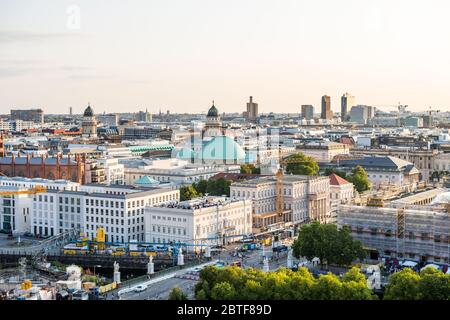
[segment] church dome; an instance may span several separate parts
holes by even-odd
[[[214,102],[212,106],[208,111],[207,117],[218,117],[218,109],[214,106]]]
[[[232,161],[236,161],[241,162],[246,160],[246,154],[242,147],[229,137],[225,136],[217,136],[210,141],[204,146],[202,154],[203,160]]]
[[[83,115],[85,116],[83,117],[90,117],[94,116],[94,114],[93,110],[90,106],[89,104],[88,106],[85,110]]]

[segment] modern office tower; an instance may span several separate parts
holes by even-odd
[[[247,120],[251,121],[255,121],[258,117],[258,104],[254,102],[253,101],[252,96],[250,96],[250,99],[248,103],[247,104],[247,110],[248,111],[244,112],[244,118]]]
[[[350,120],[351,122],[355,122],[359,124],[367,124],[369,119],[373,118],[374,114],[374,109],[372,106],[360,105],[356,105],[351,108],[350,113]]]
[[[322,95],[321,108],[322,106],[321,113],[321,118],[324,119],[330,120],[333,118],[333,114],[331,110],[331,100],[330,96],[324,95],[323,97]]]
[[[342,121],[346,121],[348,117],[347,116],[347,115],[351,109],[355,104],[355,97],[349,94],[350,93],[345,93],[341,98],[341,119]]]
[[[25,110],[11,110],[10,113],[11,120],[16,120],[31,121],[39,123],[44,123],[44,113],[42,109],[29,109]]]
[[[313,119],[314,113],[314,107],[311,105],[302,105],[301,108],[301,117],[307,120],[309,120]]]
[[[433,116],[431,115],[427,115],[423,116],[423,127],[428,128],[434,127],[433,126]]]

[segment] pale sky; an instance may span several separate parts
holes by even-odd
[[[411,110],[424,110],[431,106],[441,110],[450,110],[450,5],[449,1],[380,0],[208,0],[0,0],[0,113],[9,113],[10,108],[42,107],[46,113],[68,113],[70,105],[79,114],[90,101],[96,113],[147,110],[153,113],[169,109],[173,112],[206,112],[214,98],[220,112],[242,112],[250,94],[259,105],[260,112],[300,112],[301,104],[313,104],[319,113],[321,95],[331,95],[332,110],[340,111],[340,96],[347,91],[353,94],[358,104],[381,105],[409,104]]]

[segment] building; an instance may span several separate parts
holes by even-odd
[[[152,115],[148,112],[147,108],[144,113],[144,111],[139,111],[136,115],[136,121],[143,122],[152,122]]]
[[[301,108],[301,117],[304,119],[308,120],[312,120],[314,117],[314,107],[311,105],[302,105]]]
[[[276,211],[276,178],[273,176],[269,176],[233,183],[230,188],[230,196],[234,198],[252,200],[253,206],[253,226],[256,232],[261,231],[274,225],[282,223],[295,224],[299,224],[314,220],[325,222],[330,215],[330,181],[328,177],[318,177],[294,175],[285,175],[282,179],[282,190],[283,216],[279,217]]]
[[[330,188],[331,216],[335,219],[339,205],[346,204],[350,204],[354,198],[355,194],[354,185],[348,181],[341,177],[333,173],[329,176],[330,182]]]
[[[98,115],[96,118],[98,121],[108,127],[117,127],[119,123],[119,115],[117,114],[101,114],[103,115]]]
[[[374,115],[374,111],[373,107],[364,105],[356,105],[358,106],[353,106],[350,111],[350,121],[359,124],[365,125],[368,123],[369,119],[372,119]]]
[[[440,195],[436,196],[434,192],[427,191],[425,195],[418,193],[412,197],[418,197],[421,203],[427,203],[423,205],[416,205],[417,201],[413,199],[408,199],[404,202],[392,203],[385,207],[379,208],[360,206],[341,206],[338,211],[338,226],[349,226],[354,238],[361,241],[365,247],[375,253],[375,258],[380,256],[412,259],[418,261],[428,261],[449,264],[450,242],[449,206],[450,193],[440,191]],[[431,196],[433,200],[429,201]]]
[[[11,228],[17,232],[30,232],[36,235],[50,236],[74,229],[81,231],[90,239],[96,237],[97,228],[104,228],[106,233],[106,241],[121,242],[127,242],[131,240],[144,241],[144,207],[158,205],[162,203],[179,201],[179,190],[174,190],[170,188],[141,188],[130,186],[113,185],[109,186],[96,184],[82,185],[65,181],[52,181],[40,179],[0,178],[0,189],[10,188],[26,189],[38,185],[47,188],[46,192],[33,195],[26,195],[14,196],[13,201],[1,201],[0,206],[4,206],[0,217],[0,224],[6,226],[11,225]],[[3,196],[4,200],[8,200],[8,196]]]
[[[145,209],[145,242],[159,243],[180,242],[195,244],[223,245],[240,240],[243,235],[252,233],[252,200],[241,200],[224,197],[204,197],[188,201],[168,203],[158,206],[150,206]],[[190,245],[187,250],[192,250],[201,249]]]
[[[333,116],[333,114],[331,110],[331,100],[330,96],[324,95],[321,100],[321,119],[332,120]]]
[[[369,149],[365,148],[352,148],[351,154],[355,156],[365,156],[370,155],[391,156],[413,163],[415,167],[419,170],[421,175],[420,179],[429,182],[434,171],[444,170],[439,168],[447,168],[446,164],[450,161],[450,156],[447,156],[435,149],[431,149],[399,146],[390,146],[385,148],[373,147]],[[450,166],[448,166],[448,171],[450,171]]]
[[[188,161],[174,158],[170,159],[156,159],[152,160],[148,159],[121,159],[119,162],[124,165],[124,175],[125,183],[131,185],[135,184],[140,178],[147,176],[160,183],[170,183],[175,186],[189,185],[200,180],[207,180],[220,172],[239,173],[240,171],[240,166],[238,165],[233,166],[229,165],[213,164],[193,164]]]
[[[421,118],[423,118],[423,127],[426,128],[432,128],[434,126],[434,122],[433,117],[430,113],[430,115],[425,115]]]
[[[97,137],[97,122],[92,108],[91,108],[89,104],[88,106],[85,110],[83,115],[82,126],[82,135],[86,137],[93,138]]]
[[[406,192],[412,192],[418,188],[420,179],[420,173],[413,163],[391,156],[367,156],[357,159],[343,159],[329,166],[343,171],[350,172],[356,167],[360,166],[365,169],[372,184],[374,189],[383,189],[392,187],[399,188]]]
[[[5,155],[4,137],[2,133],[0,133],[0,157],[4,157]]]
[[[119,159],[115,158],[100,158],[93,160],[88,160],[86,164],[85,176],[85,180],[86,184],[93,183],[99,184],[114,185],[120,185],[125,184],[125,180],[124,165],[119,163]]]
[[[246,113],[245,111],[243,115],[244,117],[247,121],[256,121],[256,120],[258,117],[258,104],[254,102],[253,103],[253,98],[251,95],[247,104]]]
[[[208,111],[206,118],[206,123],[204,129],[202,133],[202,137],[211,137],[220,136],[224,134],[224,129],[222,125],[221,117],[220,117],[218,109],[214,106],[214,100],[212,105]]]
[[[28,109],[24,110],[11,110],[10,113],[10,119],[13,120],[18,120],[35,122],[41,124],[45,123],[44,122],[44,113],[42,109]]]
[[[351,109],[355,104],[355,97],[349,94],[350,93],[345,93],[341,98],[341,118],[342,122],[347,121],[348,119],[347,115]]]
[[[340,155],[348,155],[350,152],[350,147],[346,144],[329,141],[320,141],[316,142],[312,142],[304,143],[296,145],[296,152],[301,152],[308,156],[313,157],[316,161],[321,162],[328,162],[332,161],[335,156]]]
[[[69,155],[63,157],[59,155],[55,157],[48,157],[42,156],[38,157],[28,154],[25,157],[21,156],[16,157],[16,155],[0,157],[0,172],[7,176],[12,177],[17,176],[31,178],[39,178],[55,180],[60,179],[70,180],[74,182],[83,183],[85,182],[85,159],[84,159],[78,155],[73,156]]]
[[[404,119],[403,119],[402,123],[403,121],[404,126],[408,127],[419,128],[423,127],[423,118],[421,117],[408,117]]]

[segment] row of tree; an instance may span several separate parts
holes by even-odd
[[[316,278],[304,267],[296,271],[283,268],[277,271],[266,273],[258,269],[243,269],[236,267],[227,267],[222,270],[211,266],[204,269],[200,272],[200,280],[195,289],[195,295],[197,300],[233,300],[237,299],[248,300],[371,300],[377,298],[367,286],[365,278],[358,268],[351,268],[342,278],[330,273]]]
[[[190,200],[207,194],[217,196],[225,195],[228,196],[230,195],[230,189],[231,181],[225,180],[224,178],[220,178],[216,180],[209,179],[211,180],[201,180],[198,182],[188,186],[184,186],[180,188],[180,201]]]
[[[250,268],[245,270],[235,267],[228,267],[221,269],[210,266],[200,271],[200,280],[195,289],[196,300],[233,300],[237,299],[248,300],[375,300],[379,297],[368,287],[366,278],[357,267],[352,267],[341,278],[331,273],[316,278],[304,267],[296,271],[283,268],[277,271],[266,273],[260,270]],[[392,275],[383,296],[383,300],[450,300],[450,275],[433,268],[427,268],[419,273],[407,268]]]

